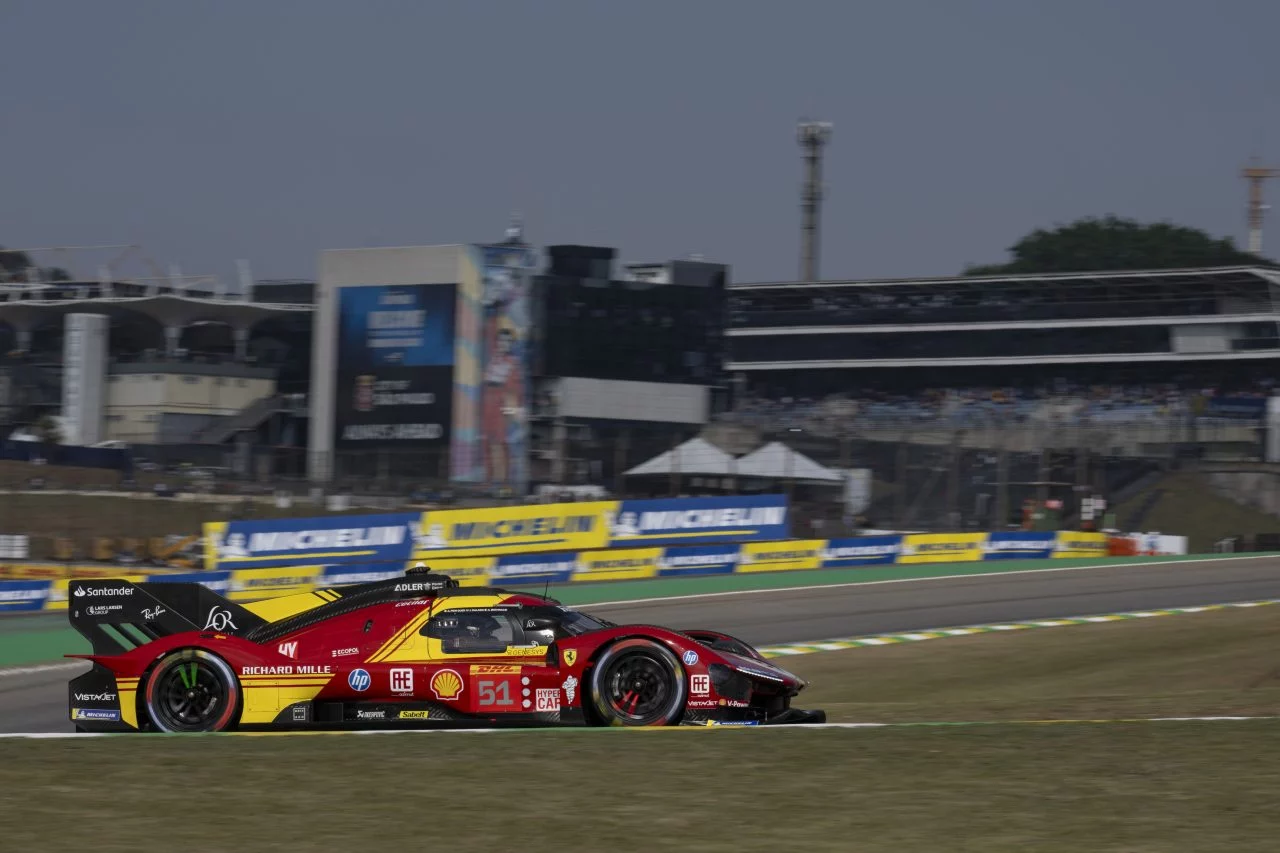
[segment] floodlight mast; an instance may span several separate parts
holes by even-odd
[[[819,280],[819,241],[821,204],[823,193],[821,178],[823,151],[832,134],[832,123],[802,120],[797,127],[797,139],[802,148],[805,166],[805,180],[802,188],[801,207],[802,216],[800,277],[802,281],[811,282]]]

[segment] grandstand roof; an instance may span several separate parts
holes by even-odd
[[[731,292],[788,289],[799,290],[841,288],[915,287],[938,290],[968,288],[996,283],[1002,284],[1087,282],[1112,285],[1129,283],[1138,284],[1191,283],[1202,282],[1229,283],[1233,280],[1264,281],[1280,285],[1280,271],[1261,267],[1234,266],[1229,267],[1125,271],[1101,271],[1069,273],[901,278],[855,280],[789,281],[785,282],[733,283],[727,286]]]
[[[150,316],[164,323],[184,323],[198,321],[213,321],[236,325],[251,325],[269,318],[295,314],[311,314],[314,310],[314,305],[302,305],[250,302],[241,298],[198,296],[174,293],[143,296],[92,296],[67,298],[68,288],[41,288],[0,286],[0,321],[23,325],[44,314],[55,316],[71,312],[110,313],[123,309]]]

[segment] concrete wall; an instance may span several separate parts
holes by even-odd
[[[160,424],[164,413],[213,417],[234,415],[257,400],[275,394],[275,379],[153,372],[149,373],[114,373],[109,377],[106,388],[105,423],[105,439],[155,444],[160,441]]]

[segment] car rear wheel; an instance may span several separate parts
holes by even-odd
[[[679,722],[684,712],[687,695],[683,669],[674,654],[664,646],[648,639],[633,639],[620,642],[608,648],[596,663],[591,676],[591,692],[594,707],[604,724],[616,726],[653,726],[672,725]]]
[[[154,726],[163,732],[215,732],[228,730],[234,723],[241,701],[241,687],[230,667],[222,658],[204,650],[188,649],[169,654],[156,666],[147,682],[145,697],[146,710]]]

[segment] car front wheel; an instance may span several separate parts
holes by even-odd
[[[686,681],[683,669],[674,654],[664,646],[648,639],[632,639],[620,642],[608,648],[596,663],[591,676],[591,692],[594,708],[605,724],[616,726],[660,726],[677,724],[683,715],[687,697]]]

